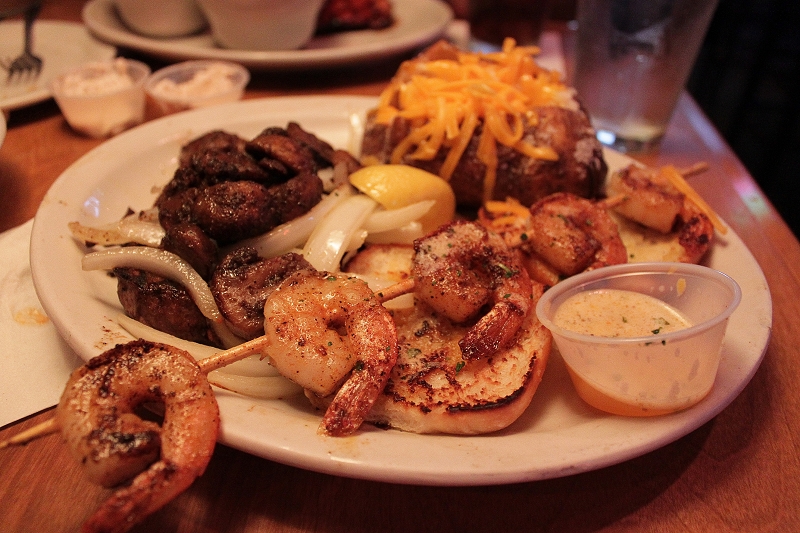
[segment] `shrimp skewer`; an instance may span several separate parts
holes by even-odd
[[[327,360],[318,357],[315,362],[326,369],[318,370],[309,365],[300,369],[291,365],[294,354],[291,345],[295,341],[301,348],[315,332],[304,331],[305,326],[293,329],[278,325],[270,331],[281,348],[289,348],[288,353],[281,349],[270,349],[271,343],[270,335],[264,335],[215,354],[195,363],[199,372],[204,375],[252,355],[270,356],[287,377],[320,394],[330,394],[335,387],[321,388],[313,384],[313,380],[319,378],[321,372],[327,372],[327,380],[340,386],[349,371],[357,366],[360,376],[383,376],[383,370],[392,366],[396,357],[396,332],[390,315],[363,282],[350,277],[322,272],[296,272],[290,285],[299,286],[298,291],[309,290],[301,280],[305,277],[315,280],[326,280],[326,291],[305,295],[311,298],[322,298],[318,303],[324,308],[318,316],[308,315],[293,317],[291,313],[298,310],[297,300],[293,301],[286,288],[281,293],[281,303],[270,307],[274,325],[276,313],[288,323],[297,318],[302,321],[314,321],[321,319],[321,324],[331,328],[327,333],[322,328],[315,331],[330,336],[340,329],[348,330],[348,334],[335,341],[325,341],[338,349],[326,348],[326,354],[341,358],[331,357]],[[13,445],[22,445],[42,436],[62,430],[57,416],[0,443],[0,449]],[[386,358],[374,350],[364,351],[371,338],[384,342],[381,349],[389,353]],[[355,383],[362,382],[362,387],[382,390],[381,381],[365,386],[361,377],[348,389],[358,388]],[[340,300],[332,296],[333,281],[338,282]],[[356,357],[361,352],[377,356],[372,359]],[[278,309],[285,304],[294,306],[287,311]],[[337,430],[337,434],[351,433],[357,426],[343,432]],[[311,301],[300,298],[300,302],[314,305]],[[340,408],[339,417],[346,416]],[[360,402],[352,399],[354,406]],[[365,367],[369,372],[360,373]],[[299,338],[288,334],[289,330]],[[332,413],[329,420],[336,418]],[[343,394],[342,401],[348,396]],[[347,361],[355,361],[352,365]]]
[[[49,427],[60,429],[73,456],[82,464],[89,479],[106,487],[114,487],[128,480],[130,484],[121,487],[89,517],[82,527],[83,532],[124,532],[172,500],[204,472],[214,450],[219,428],[219,410],[212,389],[205,376],[189,354],[171,346],[139,340],[113,348],[94,358],[71,374]],[[133,411],[143,402],[163,402],[164,416],[162,425],[140,419]]]
[[[457,221],[441,227],[429,235],[415,241],[410,278],[379,291],[377,296],[382,303],[411,292],[434,310],[456,323],[464,323],[474,320],[488,304],[491,308],[470,328],[459,342],[463,359],[468,360],[487,358],[513,344],[519,329],[531,309],[532,285],[529,275],[521,263],[518,253],[507,246],[501,237],[474,222]]]
[[[364,281],[342,274],[304,271],[291,274],[268,299],[265,308],[265,340],[263,350],[281,374],[303,386],[309,394],[323,399],[338,389],[323,418],[320,429],[325,434],[339,436],[351,434],[359,427],[385,386],[398,355],[398,344],[396,326],[391,316]]]
[[[265,335],[200,361],[203,371],[210,372],[254,353],[268,357],[279,373],[302,386],[313,402],[337,392],[327,409],[320,426],[321,433],[333,436],[347,436],[358,429],[385,385],[397,357],[398,344],[396,328],[391,316],[365,282],[350,276],[319,271],[301,270],[291,274],[278,286],[265,302]]]
[[[256,353],[270,356],[283,373],[322,397],[339,388],[323,418],[321,432],[337,436],[348,435],[358,429],[385,385],[398,354],[397,334],[393,320],[364,282],[345,276],[311,271],[294,273],[280,287],[267,304],[266,335],[196,363],[188,353],[167,345],[140,340],[117,346],[90,360],[71,375],[53,418],[0,444],[0,448],[23,443],[60,429],[74,457],[84,465],[88,479],[109,488],[133,478],[130,484],[118,489],[85,523],[82,532],[123,532],[168,503],[203,473],[212,455],[219,429],[219,409],[206,373]],[[161,401],[165,411],[162,425],[140,419],[133,411],[143,402]]]

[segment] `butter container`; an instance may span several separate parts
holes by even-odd
[[[58,75],[51,83],[52,94],[67,122],[75,130],[86,135],[99,138],[112,136],[144,121],[145,102],[144,83],[151,71],[147,65],[138,61],[122,58],[117,58],[108,61],[92,62]]]

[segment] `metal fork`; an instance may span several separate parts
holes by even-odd
[[[34,22],[40,10],[41,6],[41,2],[35,2],[26,8],[24,15],[24,48],[22,54],[12,60],[3,60],[2,65],[7,71],[7,82],[20,81],[27,79],[36,78],[42,70],[43,60],[32,52],[32,31]]]

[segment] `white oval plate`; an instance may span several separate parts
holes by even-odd
[[[41,20],[34,22],[33,32],[34,52],[43,59],[43,69],[37,78],[16,83],[6,83],[4,70],[0,76],[0,109],[11,110],[43,101],[51,96],[49,85],[51,80],[60,73],[90,61],[110,59],[116,55],[116,48],[94,39],[82,24]],[[4,56],[14,57],[23,51],[23,25],[21,21],[7,21],[0,23],[0,49]]]
[[[380,30],[361,30],[314,37],[306,47],[300,50],[280,51],[257,51],[226,49],[216,46],[208,30],[188,37],[158,39],[135,33],[122,23],[113,6],[113,0],[90,0],[85,6],[82,14],[84,22],[97,37],[110,43],[172,60],[203,59],[219,59],[237,62],[254,69],[302,69],[343,66],[393,56],[425,46],[441,36],[454,15],[448,5],[438,0],[406,0],[393,2],[393,11],[396,21],[391,27]]]
[[[611,465],[646,453],[682,437],[715,416],[739,394],[759,366],[768,342],[772,318],[771,298],[764,275],[743,242],[731,231],[719,238],[705,263],[736,278],[743,291],[743,301],[730,320],[717,379],[711,394],[693,408],[680,413],[653,418],[625,418],[604,414],[585,405],[574,392],[560,357],[555,352],[529,409],[512,426],[498,433],[472,437],[412,434],[366,426],[357,435],[345,438],[324,437],[316,433],[321,414],[310,408],[302,396],[291,401],[257,400],[218,390],[222,419],[221,442],[244,451],[282,463],[330,474],[390,482],[435,485],[471,485],[509,483],[563,476]],[[352,149],[355,142],[351,120],[376,104],[374,98],[321,96],[251,100],[169,116],[125,132],[94,149],[68,168],[50,188],[36,216],[32,233],[31,260],[34,283],[42,304],[63,338],[85,360],[128,338],[113,320],[122,311],[116,296],[116,282],[105,273],[81,271],[82,249],[71,237],[66,225],[72,220],[95,225],[118,220],[130,208],[137,210],[152,206],[156,188],[168,182],[176,168],[180,145],[216,127],[251,138],[267,126],[283,126],[293,120],[338,147]],[[625,156],[608,153],[610,166],[617,167],[629,161]]]

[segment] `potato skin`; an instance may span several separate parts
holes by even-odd
[[[599,194],[607,172],[607,166],[603,157],[601,144],[597,140],[587,114],[581,110],[574,110],[553,106],[535,108],[538,119],[536,125],[527,125],[523,138],[534,145],[552,147],[559,155],[558,161],[547,161],[530,158],[511,148],[498,143],[498,159],[497,180],[492,199],[504,200],[511,195],[528,207],[539,199],[555,192],[568,192],[591,199]],[[474,208],[482,205],[483,183],[486,167],[475,157],[481,130],[479,125],[450,180],[460,207]],[[388,162],[393,148],[409,133],[410,123],[404,119],[395,119],[390,125],[376,124],[372,111],[368,116],[362,147],[362,158],[366,161]],[[431,161],[414,160],[406,155],[401,162],[438,174],[449,149],[442,148]]]

